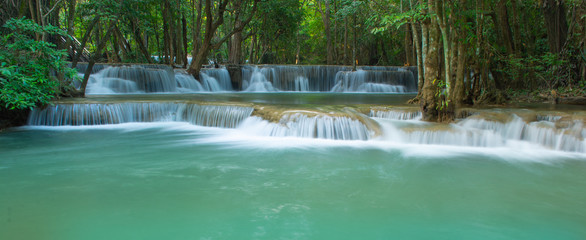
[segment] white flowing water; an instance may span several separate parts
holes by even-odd
[[[417,90],[414,81],[412,73],[406,70],[400,71],[383,71],[359,70],[354,72],[350,71],[341,71],[336,74],[336,85],[330,90],[333,92],[370,92],[379,93],[383,92],[390,93],[397,93],[412,92]]]
[[[174,75],[173,70],[169,68],[147,68],[140,66],[115,66],[111,67],[108,67],[91,76],[86,89],[86,94],[120,94],[154,92],[175,92],[177,85]]]
[[[255,69],[252,73],[249,81],[244,81],[243,86],[244,92],[274,92],[278,90],[273,87],[273,86],[271,82],[265,77],[265,73],[264,75],[259,68],[255,68]]]
[[[184,103],[113,103],[111,104],[60,104],[40,110],[37,109],[32,112],[29,118],[29,125],[54,126],[73,126],[115,124],[135,122],[164,122],[173,121],[186,122],[200,126],[231,128],[238,126],[242,121],[251,115],[253,109],[249,107],[230,106],[220,105],[203,105]]]
[[[369,114],[370,117],[385,118],[385,119],[398,120],[421,120],[422,118],[422,113],[419,111],[402,111],[382,110],[378,110],[372,109]]]
[[[286,115],[282,117],[279,123],[272,123],[257,117],[252,117],[243,122],[239,129],[246,133],[255,136],[290,137],[311,138],[340,140],[367,140],[371,138],[374,132],[358,120],[356,120],[346,117],[316,116],[311,117],[297,112],[296,114]]]
[[[0,131],[0,239],[49,239],[70,240],[126,239],[390,239],[584,239],[586,208],[586,135],[584,111],[503,109],[471,109],[462,115],[474,114],[451,124],[424,123],[417,108],[402,104],[413,95],[362,93],[290,93],[295,90],[330,91],[335,84],[334,74],[348,67],[300,66],[266,66],[257,71],[276,93],[148,94],[147,88],[130,79],[144,95],[91,96],[84,99],[65,99],[31,113],[28,126]],[[196,92],[198,80],[175,74],[175,91]],[[402,72],[397,68],[363,67],[365,71],[393,72]],[[221,76],[206,72],[207,77],[215,79],[221,89],[227,89]],[[319,83],[314,80],[317,75],[332,77]],[[407,67],[407,77],[417,74]],[[110,90],[122,83],[103,86]],[[298,70],[306,71],[288,79]]]
[[[177,73],[176,71],[175,76],[175,80],[176,80],[179,92],[202,92],[206,91],[199,81],[195,79],[192,75],[181,73]]]
[[[560,151],[586,153],[586,131],[581,120],[566,120],[558,122],[540,121],[527,122],[513,113],[507,121],[502,122],[484,119],[478,115],[469,117],[454,124],[434,124],[418,121],[421,117],[420,112],[412,111],[371,109],[368,117],[353,110],[331,111],[327,112],[299,111],[286,112],[275,123],[254,115],[254,108],[238,106],[167,102],[155,103],[127,102],[118,103],[58,104],[41,109],[36,109],[30,114],[29,125],[59,126],[64,125],[95,125],[137,122],[178,121],[203,126],[238,128],[251,135],[259,136],[315,138],[338,140],[362,140],[387,141],[397,143],[478,147],[490,148],[499,147],[517,148],[521,146],[531,148],[536,146]],[[262,107],[258,114],[263,115]]]
[[[351,67],[343,66],[289,66],[264,65],[260,66],[244,66],[242,70],[242,77],[248,83],[253,81],[253,77],[258,78],[257,74],[261,73],[269,84],[274,88],[281,91],[288,91],[351,92],[396,93],[409,92],[413,92],[417,91],[416,75],[416,70],[408,67],[373,67],[367,66],[359,67],[358,72],[351,72]]]
[[[295,79],[295,91],[305,92],[309,91],[309,83],[308,79],[302,76],[297,76]]]
[[[357,92],[380,93],[399,93],[416,91],[416,71],[410,68],[392,67],[363,67],[358,72],[349,72],[350,67],[340,66],[242,66],[242,90],[246,92],[267,92],[284,91],[307,92]],[[239,89],[232,88],[240,83],[233,83],[227,68],[207,68],[201,69],[199,79],[194,79],[181,70],[174,71],[170,66],[160,65],[96,65],[85,92],[91,95],[118,94],[169,93],[210,92],[239,91]],[[78,71],[84,71],[87,65],[78,65]]]
[[[477,110],[477,114],[450,124],[437,124],[420,121],[421,114],[413,107],[355,104],[347,101],[369,101],[380,96],[373,94],[297,94],[280,92],[267,94],[186,94],[170,99],[174,95],[98,97],[76,100],[64,100],[46,108],[33,110],[28,126],[0,132],[0,239],[49,239],[70,240],[126,239],[416,239],[582,239],[586,234],[583,220],[586,215],[586,163],[584,113],[546,112],[527,110]],[[393,102],[385,94],[376,101]],[[292,96],[305,98],[292,101]]]
[[[202,81],[214,81],[213,86],[217,83],[218,87],[214,86],[213,89],[210,87],[209,91],[231,91],[233,90],[231,81],[229,73],[226,68],[212,68],[208,69],[202,69],[200,75],[205,75],[205,77],[202,77]]]

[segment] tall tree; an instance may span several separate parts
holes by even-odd
[[[187,71],[199,79],[199,74],[204,62],[206,61],[210,51],[217,48],[228,40],[235,32],[240,31],[250,22],[256,10],[259,0],[253,0],[253,4],[251,12],[247,19],[244,20],[240,28],[234,28],[227,34],[218,41],[212,41],[215,35],[217,30],[224,22],[224,14],[226,11],[226,7],[230,1],[228,0],[220,0],[217,7],[215,17],[212,13],[212,7],[211,0],[205,0],[205,12],[206,20],[204,37],[202,43],[193,43],[200,47],[199,48],[196,55]],[[234,11],[241,11],[244,9],[240,8]],[[194,38],[194,42],[198,41]]]

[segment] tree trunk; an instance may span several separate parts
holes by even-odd
[[[233,64],[240,64],[241,57],[242,53],[242,31],[238,31],[236,32],[235,32],[231,39],[231,44],[229,58],[229,62]],[[234,23],[234,27],[237,28],[242,28],[242,22],[240,19],[236,19]]]
[[[516,53],[521,52],[522,52],[522,50],[521,46],[524,45],[520,42],[522,41],[520,28],[518,11],[517,10],[518,6],[517,6],[519,2],[517,1],[511,1],[512,9],[512,15],[513,35],[513,46],[515,50]]]
[[[409,23],[408,23],[404,25],[405,38],[404,39],[406,61],[405,65],[408,66],[413,66],[417,65],[414,54],[413,37],[411,24]]]
[[[505,46],[508,55],[513,55],[515,50],[514,45],[511,28],[509,22],[508,10],[506,4],[507,1],[503,0],[499,0],[496,5],[496,9],[497,23],[500,35],[501,42],[503,46]]]
[[[259,0],[254,0],[253,7],[248,18],[242,22],[241,27],[232,29],[230,33],[226,34],[223,38],[212,44],[212,38],[213,38],[218,27],[224,23],[224,14],[228,1],[220,1],[220,3],[217,7],[217,18],[214,20],[212,13],[212,9],[211,0],[205,0],[205,10],[206,16],[205,33],[203,42],[195,58],[190,65],[188,72],[194,76],[194,77],[199,78],[199,74],[203,64],[207,58],[210,50],[218,48],[222,44],[226,42],[235,33],[243,30],[244,26],[245,26],[251,21],[253,16],[256,11],[257,4]],[[240,8],[236,11],[243,11]]]
[[[563,0],[543,0],[542,7],[545,19],[545,23],[547,31],[550,50],[553,53],[560,53],[564,46],[567,39],[568,26],[565,14],[566,14],[565,5]]]
[[[130,23],[131,21],[131,27],[133,30],[133,34],[136,42],[140,51],[143,55],[147,61],[148,63],[152,63],[152,60],[147,48],[140,33],[140,29],[135,18],[131,18]]]
[[[425,65],[425,82],[422,91],[422,97],[420,100],[420,105],[424,121],[440,121],[441,100],[438,95],[439,88],[438,85],[441,80],[440,65],[439,57],[440,51],[440,31],[438,25],[437,18],[433,17],[429,19],[427,28],[429,32],[428,46],[429,48],[426,56]],[[430,13],[435,14],[437,13],[437,9],[433,1],[435,0],[429,0],[428,5]]]
[[[173,16],[169,0],[164,0],[166,15],[167,15],[168,37],[169,45],[168,43],[169,51],[169,65],[174,66],[176,59],[176,33],[174,24],[175,20],[174,21]]]
[[[464,43],[461,42],[457,44],[457,61],[456,74],[454,90],[452,96],[452,103],[458,106],[464,103],[465,96],[466,90],[466,86],[464,81],[465,79],[466,67],[466,49]]]
[[[451,34],[450,24],[448,24],[448,16],[446,16],[444,1],[442,0],[436,0],[434,4],[435,4],[436,18],[438,25],[440,29],[443,45],[444,69],[444,81],[447,86],[445,90],[448,98],[450,94],[450,87],[452,83],[452,79],[451,52],[452,54],[451,47],[451,42],[450,38]]]
[[[167,64],[171,64],[172,59],[169,58],[170,54],[170,35],[168,23],[169,21],[168,19],[169,17],[166,9],[167,1],[163,1],[162,3],[161,1],[162,17],[163,27],[164,55],[164,62]]]
[[[188,53],[187,32],[187,22],[185,16],[186,15],[182,15],[182,30],[183,42],[183,68],[186,68],[188,63],[188,59],[187,57]]]
[[[349,59],[350,53],[349,55],[348,38],[348,20],[346,16],[344,19],[344,40],[343,59],[344,65],[350,65],[350,61]]]
[[[201,38],[200,33],[201,35],[202,15],[202,0],[198,0],[198,4],[196,6],[195,1],[197,0],[192,0],[193,5],[192,8],[193,18],[196,18],[192,27],[192,35],[193,42],[192,55],[192,63],[198,52],[200,50],[201,42]],[[195,16],[197,12],[197,19]]]
[[[415,43],[415,47],[417,63],[418,75],[418,97],[420,97],[422,92],[422,88],[424,84],[425,75],[424,66],[423,56],[421,44],[420,30],[417,28],[416,24],[411,24],[413,34],[413,38]]]
[[[256,46],[256,38],[257,38],[256,34],[253,34],[250,43],[250,48],[249,55],[248,59],[249,63],[253,63],[254,61],[254,54]],[[297,52],[297,60],[298,58],[299,52],[298,54]],[[298,49],[299,51],[299,48]]]
[[[330,5],[329,0],[325,0],[325,15],[323,19],[326,36],[327,54],[327,59],[326,61],[328,65],[332,65],[333,63],[333,50],[331,33],[330,26]]]
[[[94,18],[88,27],[81,42],[80,47],[76,54],[74,56],[72,60],[72,65],[71,63],[72,68],[75,68],[79,60],[83,54],[87,43],[89,41],[92,34],[91,33],[94,27],[98,24],[100,19],[99,15],[95,17]]]
[[[122,60],[122,59],[119,54],[119,52],[121,52],[119,48],[119,44],[118,37],[117,38],[116,34],[112,34],[111,40],[111,44],[113,51],[114,62],[121,62]]]
[[[111,33],[113,30],[115,25],[115,21],[112,21],[109,26],[107,32],[106,32],[104,37],[99,40],[97,46],[96,51],[92,56],[89,61],[88,66],[84,74],[84,77],[82,81],[81,87],[80,89],[84,97],[85,97],[85,93],[87,86],[90,74],[91,74],[95,62],[99,60],[101,56],[101,53],[107,42],[110,37]],[[99,37],[99,34],[96,35]],[[96,31],[99,30],[98,28]]]
[[[115,26],[114,33],[114,34],[118,40],[120,47],[120,48],[122,51],[123,57],[126,59],[129,52],[130,50],[131,52],[131,47],[130,45],[117,26]]]
[[[67,32],[69,36],[74,36],[74,26],[75,14],[76,0],[69,0],[68,3],[68,9],[67,28]],[[66,40],[66,48],[72,59],[75,54],[76,50],[75,42],[71,39],[71,38],[67,37]]]
[[[352,67],[353,65],[352,71],[356,71],[357,69],[357,61],[356,54],[357,40],[356,17],[356,13],[354,13],[353,18],[353,39],[352,58]]]

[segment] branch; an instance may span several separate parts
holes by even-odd
[[[232,31],[226,35],[220,40],[214,44],[212,44],[212,48],[215,49],[219,48],[224,42],[225,42],[233,35],[237,32],[241,32],[252,19],[256,12],[257,8],[257,3],[260,1],[258,0],[254,0],[252,11],[249,16],[245,21],[243,21],[241,25],[237,28],[232,29]]]
[[[55,9],[59,4],[60,2],[61,4],[62,0],[60,0],[56,3],[55,4],[52,9],[50,9],[44,16],[43,14],[43,18],[46,18],[51,12],[55,10]]]

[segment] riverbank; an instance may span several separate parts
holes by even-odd
[[[532,91],[524,90],[511,90],[506,92],[509,99],[509,103],[543,103],[558,104],[581,105],[586,105],[586,87],[580,88],[572,88],[562,89],[558,91],[554,90],[536,90]]]
[[[0,132],[1,132],[8,128],[13,127],[22,126],[26,124],[27,123],[27,119],[30,112],[30,110],[29,109],[21,110],[9,110],[4,108],[0,108]]]

